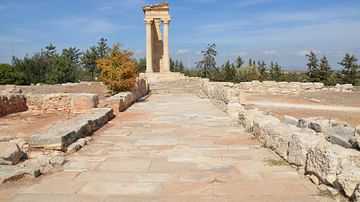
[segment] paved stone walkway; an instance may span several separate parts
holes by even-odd
[[[278,160],[278,157],[269,150],[261,147],[255,139],[245,133],[243,129],[232,124],[227,117],[207,100],[202,100],[193,95],[165,95],[158,94],[150,96],[148,100],[137,103],[126,112],[119,115],[109,124],[94,135],[94,139],[89,145],[73,155],[69,156],[62,172],[43,177],[38,183],[27,187],[16,194],[12,201],[122,201],[313,201],[326,200],[319,196],[315,186],[309,181],[299,176],[295,169],[288,166],[278,166],[270,165],[269,160]]]

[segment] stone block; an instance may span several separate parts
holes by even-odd
[[[300,120],[292,116],[286,115],[284,115],[284,122],[285,124],[297,126],[297,125],[299,121]]]
[[[356,151],[347,150],[347,156],[343,158],[337,172],[337,176],[336,185],[340,185],[341,189],[344,190],[345,195],[350,198],[355,196],[356,189],[359,187],[360,181],[360,153]]]
[[[260,141],[263,140],[266,133],[264,126],[270,123],[276,124],[280,124],[280,120],[274,117],[269,115],[265,115],[261,113],[255,113],[253,119],[252,129],[251,130],[256,137],[260,138]]]
[[[264,87],[269,88],[271,88],[278,87],[278,83],[275,81],[264,81],[262,82],[264,86]]]
[[[263,126],[265,132],[263,137],[264,141],[266,147],[270,148],[275,151],[278,155],[285,159],[287,158],[288,148],[289,143],[292,132],[293,133],[298,129],[296,128],[290,127],[284,124],[272,122]]]
[[[323,140],[324,139],[316,135],[316,134],[313,130],[305,129],[300,131],[299,131],[292,134],[290,138],[289,145],[288,155],[287,160],[288,162],[297,166],[305,166],[307,158],[307,155],[310,149],[314,148],[319,142]]]
[[[35,148],[42,148],[56,150],[66,151],[67,147],[81,137],[85,137],[92,134],[92,132],[100,128],[106,123],[113,118],[113,112],[111,108],[92,108],[88,113],[77,116],[65,121],[58,122],[51,127],[35,134],[31,136],[30,141],[30,147]]]
[[[337,172],[342,160],[347,157],[347,153],[346,149],[337,145],[333,145],[325,140],[321,140],[316,146],[311,148],[308,152],[305,169],[307,173],[314,174],[319,177],[322,183],[329,184],[335,187],[337,176]]]
[[[289,83],[287,82],[278,82],[278,87],[281,88],[289,88]]]
[[[26,99],[24,95],[16,93],[17,94],[14,93],[10,94],[0,94],[0,117],[3,116],[5,116],[9,114],[25,111],[27,110]]]
[[[314,88],[318,90],[323,88],[324,86],[324,84],[323,83],[315,82],[314,84]]]
[[[342,124],[340,124],[333,127],[331,128],[324,133],[327,140],[333,144],[336,144],[341,146],[345,148],[352,148],[356,149],[359,148],[359,144],[358,139],[356,136],[356,129],[353,128]]]
[[[319,118],[321,119],[310,120],[310,124],[309,122],[308,127],[316,132],[322,132],[322,133],[329,129],[331,126],[332,121],[331,120],[327,120],[323,119]]]
[[[71,100],[72,94],[66,93],[55,93],[53,94],[48,94],[44,95],[43,100],[42,110],[49,111],[70,111],[71,107]]]
[[[84,93],[81,93],[77,94],[73,94],[71,98],[71,111],[74,112],[82,112],[88,110],[92,108],[96,108],[98,106],[99,102],[99,98],[97,94]]]
[[[305,82],[307,83],[301,83],[301,89],[306,90],[313,90],[314,88],[314,84],[310,82]]]
[[[14,166],[0,166],[0,184],[3,183],[13,180],[19,179],[20,178],[26,175],[28,175],[36,177],[39,175],[39,172],[31,168],[27,168]]]
[[[238,123],[242,126],[248,131],[252,130],[254,118],[258,116],[264,115],[263,114],[263,112],[255,110],[246,110],[239,112]]]
[[[12,164],[13,165],[17,164],[20,160],[22,158],[23,154],[17,144],[12,142],[0,142],[0,160],[3,160],[3,163],[8,162]]]

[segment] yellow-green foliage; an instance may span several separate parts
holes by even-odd
[[[135,85],[137,75],[136,66],[136,62],[132,57],[133,53],[129,51],[125,51],[121,50],[119,44],[115,44],[111,50],[109,56],[103,59],[97,60],[97,66],[100,71],[99,79],[113,92],[111,93],[116,93],[129,90]]]

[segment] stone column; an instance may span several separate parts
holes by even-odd
[[[152,65],[152,26],[153,20],[151,19],[145,19],[146,29],[146,73],[151,73],[153,72]]]
[[[170,64],[169,47],[169,27],[170,19],[163,19],[163,33],[164,31],[163,38],[163,43],[164,41],[163,49],[163,58],[164,68],[164,72],[170,72]]]

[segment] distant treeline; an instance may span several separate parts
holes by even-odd
[[[342,60],[338,62],[342,67],[342,69],[338,71],[332,70],[332,69],[326,56],[321,57],[319,60],[315,52],[311,52],[305,56],[308,57],[307,70],[304,72],[286,71],[276,62],[272,62],[268,65],[263,60],[257,61],[251,59],[246,63],[240,55],[232,64],[229,60],[222,65],[218,67],[215,58],[217,56],[216,45],[214,44],[209,44],[206,49],[202,51],[202,59],[196,63],[196,68],[194,69],[184,68],[183,73],[190,76],[197,76],[207,78],[213,81],[238,82],[257,80],[261,81],[268,80],[294,82],[321,82],[328,86],[339,84],[350,83],[354,85],[360,85],[360,67],[357,62],[358,60],[356,56],[351,54],[346,54]]]
[[[54,84],[70,82],[77,82],[81,80],[94,80],[99,74],[99,69],[97,66],[97,61],[108,57],[111,51],[106,39],[101,38],[96,45],[90,47],[83,52],[81,52],[77,47],[64,48],[60,53],[55,46],[51,44],[42,49],[37,53],[32,56],[25,56],[24,58],[20,58],[13,56],[11,64],[0,64],[0,85],[7,84],[27,85],[40,83],[49,84]]]
[[[351,54],[346,54],[342,60],[337,63],[343,66],[341,70],[336,71],[332,69],[326,56],[320,58],[313,52],[307,53],[308,60],[306,72],[285,71],[277,62],[272,62],[267,64],[262,60],[257,61],[250,59],[246,62],[240,56],[233,62],[227,61],[223,64],[218,66],[215,58],[217,53],[215,44],[209,44],[206,49],[201,52],[202,56],[201,60],[196,63],[196,68],[188,68],[183,65],[182,61],[171,59],[170,64],[171,71],[176,72],[181,72],[189,76],[195,76],[207,78],[213,81],[239,82],[256,80],[265,81],[263,80],[310,82],[321,82],[327,85],[333,85],[346,83],[350,83],[354,85],[360,85],[360,68],[357,57]],[[51,44],[32,56],[26,56],[22,59],[14,56],[11,64],[0,64],[0,84],[13,84],[24,85],[40,83],[53,84],[71,82],[77,82],[80,80],[92,80],[99,75],[99,70],[96,61],[108,57],[110,52],[106,39],[101,38],[98,43],[82,52],[75,47],[65,48],[59,53],[54,45]],[[146,66],[146,59],[142,58],[136,61],[137,72],[145,72]]]

